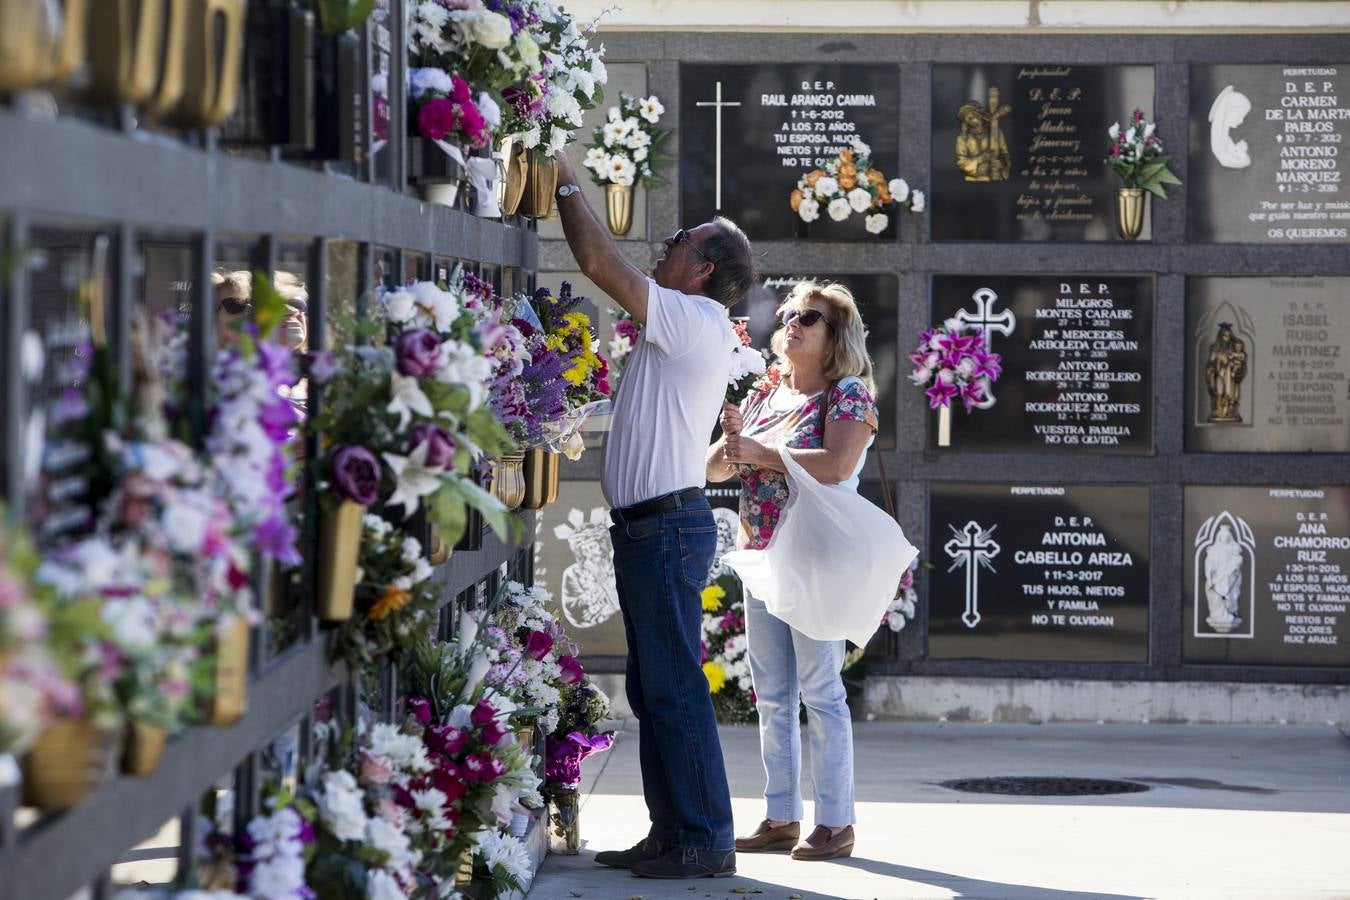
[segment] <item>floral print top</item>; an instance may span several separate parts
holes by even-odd
[[[743,403],[744,435],[772,448],[784,447],[800,449],[819,448],[823,446],[820,406],[824,391],[795,398],[798,402],[785,409],[780,409],[794,399],[785,387],[771,392],[753,392]],[[741,481],[740,508],[741,530],[739,545],[749,549],[762,549],[767,546],[789,494],[786,476],[782,473],[745,465],[735,465]],[[877,407],[871,394],[860,379],[851,379],[841,386],[836,386],[828,411],[828,421],[850,420],[876,423]]]

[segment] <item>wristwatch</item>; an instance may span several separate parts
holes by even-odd
[[[558,187],[557,192],[556,191],[558,198],[565,198],[582,190],[577,184],[565,184]]]

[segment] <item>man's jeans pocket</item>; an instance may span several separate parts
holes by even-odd
[[[708,526],[684,527],[678,528],[678,541],[680,553],[680,572],[685,584],[700,590],[706,585],[716,548],[717,538],[717,530],[715,525]]]

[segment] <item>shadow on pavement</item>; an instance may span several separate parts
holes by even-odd
[[[1059,890],[1037,885],[1020,885],[969,878],[964,876],[904,866],[881,861],[854,857],[846,859],[832,860],[833,864],[843,867],[856,868],[873,874],[926,884],[951,890],[960,898],[998,898],[1002,900],[1145,900],[1139,895]],[[899,900],[904,895],[898,895],[891,900]]]

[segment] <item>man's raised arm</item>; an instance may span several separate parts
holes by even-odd
[[[649,288],[647,278],[635,267],[623,258],[610,234],[579,190],[557,198],[558,209],[567,242],[584,275],[641,324],[646,322]],[[558,186],[579,185],[574,170],[564,151],[559,150],[555,155],[558,165]]]

